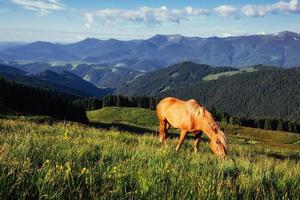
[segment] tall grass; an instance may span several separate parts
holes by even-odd
[[[230,153],[235,162],[230,160],[220,161],[215,158],[210,151],[207,143],[202,142],[199,155],[192,153],[191,141],[186,141],[178,154],[174,150],[176,140],[169,140],[168,146],[163,148],[156,137],[149,135],[141,136],[115,130],[106,131],[87,127],[79,124],[69,123],[38,124],[16,119],[0,119],[0,199],[300,199],[300,164],[298,151],[292,152],[296,157],[283,157],[279,159],[268,154],[269,150],[280,156],[282,150],[255,149],[255,145],[241,145],[236,141],[230,145]]]

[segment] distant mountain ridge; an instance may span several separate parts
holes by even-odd
[[[32,75],[36,75],[46,71],[52,71],[61,74],[65,71],[71,72],[72,73],[100,88],[112,88],[112,89],[121,87],[125,83],[131,81],[141,74],[143,74],[143,71],[131,69],[122,65],[118,65],[110,66],[99,64],[73,64],[75,65],[70,64],[52,65],[48,63],[44,63],[40,62],[19,64],[16,62],[12,62],[8,64],[28,73]]]
[[[149,71],[165,67],[178,62],[189,61],[217,66],[227,66],[240,68],[253,65],[260,64],[284,67],[293,67],[300,66],[300,34],[292,32],[285,31],[274,34],[262,35],[239,36],[222,38],[216,37],[205,38],[195,37],[187,37],[180,35],[157,35],[151,38],[144,40],[136,40],[122,41],[114,39],[106,40],[100,40],[93,38],[88,38],[79,42],[70,44],[56,44],[39,41],[24,45],[10,46],[4,48],[0,48],[0,60],[26,60],[43,62],[56,61],[82,61],[91,62],[99,64],[107,64],[111,65],[122,64],[132,69]]]

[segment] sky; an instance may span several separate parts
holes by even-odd
[[[118,0],[0,0],[0,41],[20,41],[29,42],[41,40],[46,41],[68,43],[79,41],[88,37],[103,39],[113,38],[122,40],[141,39],[149,38],[157,34],[179,34],[187,36],[209,37],[216,36],[222,37],[243,35],[264,34],[270,34],[282,31],[289,31],[300,32],[300,3],[296,0],[231,0],[227,1],[223,0]]]

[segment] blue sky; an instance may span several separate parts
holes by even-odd
[[[115,38],[123,40],[148,38],[156,34],[180,34],[188,36],[196,36],[203,37],[218,36],[223,37],[235,35],[266,34],[274,33],[286,30],[291,31],[300,32],[300,5],[297,0],[256,0],[252,1],[199,0],[184,0],[176,1],[166,0],[164,1],[154,0],[62,0],[0,0],[0,41],[34,41],[39,40],[61,42],[72,42],[81,40],[87,37],[93,37],[101,39]]]

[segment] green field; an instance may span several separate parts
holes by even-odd
[[[224,128],[226,134],[229,139],[237,140],[246,144],[254,144],[264,146],[273,146],[273,148],[279,148],[284,147],[287,149],[296,149],[300,150],[300,134],[296,134],[287,132],[277,131],[273,131],[254,128],[243,127],[235,125],[223,123],[219,123],[222,128]],[[143,127],[154,132],[158,132],[158,121],[156,116],[156,112],[147,109],[139,108],[113,107],[108,107],[92,111],[88,111],[87,114],[89,121],[115,125],[120,124],[134,125],[138,128]],[[176,132],[176,130],[171,130],[171,132]]]
[[[138,108],[115,107],[107,107],[102,109],[93,111],[88,111],[87,114],[89,121],[93,122],[114,123],[123,123],[127,124],[140,126],[150,128],[158,125],[158,121],[155,112],[148,109]]]
[[[199,155],[192,152],[192,138],[185,141],[182,149],[176,154],[175,149],[177,139],[168,139],[168,147],[162,147],[156,135],[152,133],[140,135],[134,131],[128,132],[112,129],[101,129],[75,123],[36,120],[19,117],[0,119],[0,199],[300,199],[300,135],[282,132],[275,132],[223,124],[229,141],[229,157],[235,160],[219,160],[210,152],[206,139],[201,143]],[[113,125],[117,123],[132,125],[137,124],[137,128],[144,127],[155,130],[154,112],[146,110],[133,108],[129,109],[107,108],[88,113],[89,118],[99,122]],[[131,114],[138,115],[141,119],[134,118]]]

